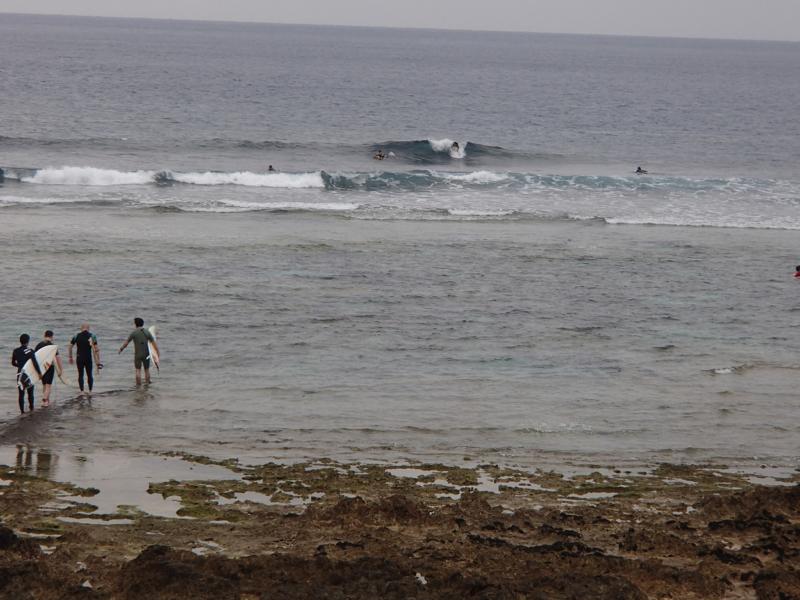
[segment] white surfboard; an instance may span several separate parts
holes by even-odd
[[[159,354],[153,344],[153,343],[148,341],[149,359],[150,357],[151,362],[156,368],[160,373],[160,358]],[[156,326],[150,326],[148,329],[154,340],[157,339],[157,330]]]
[[[31,387],[37,382],[41,381],[42,377],[53,364],[58,350],[58,346],[53,344],[43,347],[34,353],[35,359],[39,366],[38,372],[33,357],[27,361],[18,375],[18,387],[23,390]]]

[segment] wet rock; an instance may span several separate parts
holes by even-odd
[[[4,526],[0,526],[0,550],[9,551],[29,557],[39,556],[40,552],[38,545],[31,540],[22,539],[18,536],[9,528]]]
[[[757,595],[757,600],[796,600],[800,599],[800,574],[796,572],[788,572],[767,571],[758,574],[755,578],[753,585]]]
[[[189,598],[200,600],[235,600],[239,598],[238,582],[234,579],[221,577],[208,570],[209,561],[188,552],[174,550],[165,546],[155,545],[147,548],[136,558],[122,568],[118,586],[119,597],[132,600],[146,598],[154,600],[175,600]]]
[[[731,565],[743,565],[748,564],[761,566],[761,561],[755,557],[742,553],[729,550],[719,545],[712,548],[706,547],[699,548],[698,555],[699,557],[711,556],[724,563]]]
[[[428,519],[429,514],[425,507],[403,495],[393,495],[374,502],[368,503],[359,497],[353,498],[342,498],[335,505],[324,507],[317,507],[313,506],[306,512],[306,518],[311,520],[332,521],[343,523],[352,521],[374,523],[422,523]]]
[[[772,487],[756,486],[752,489],[730,494],[712,496],[698,503],[698,507],[706,514],[709,520],[720,521],[729,520],[752,521],[760,519],[771,521],[797,516],[800,510],[800,484],[790,487]]]

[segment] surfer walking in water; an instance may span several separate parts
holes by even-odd
[[[134,342],[134,360],[136,384],[141,385],[141,369],[144,368],[145,380],[146,383],[151,383],[149,367],[150,367],[150,353],[148,343],[152,344],[156,352],[160,354],[155,338],[150,332],[144,328],[144,320],[138,317],[133,320],[136,327],[119,350],[120,355],[123,352],[130,342]]]
[[[94,379],[92,370],[93,364],[93,358],[98,372],[104,367],[100,361],[99,347],[96,336],[90,330],[90,325],[87,323],[82,323],[80,332],[73,336],[70,342],[68,359],[70,364],[74,364],[73,355],[73,346],[76,346],[77,354],[77,358],[78,380],[80,391],[84,393],[84,372],[85,374],[89,392],[92,392]]]
[[[26,333],[19,336],[20,346],[13,351],[12,355],[11,364],[17,368],[17,376],[19,380],[23,367],[33,355],[34,351],[27,345],[30,341],[30,336]],[[18,397],[20,412],[24,414],[25,411],[24,407],[25,387],[18,383]],[[32,385],[27,388],[28,403],[30,412],[34,410],[34,386]]]
[[[44,386],[42,401],[43,406],[49,406],[49,402],[52,385],[55,375],[56,369],[60,378],[63,371],[60,355],[56,351],[55,359],[53,363],[42,376],[42,382]],[[47,346],[53,345],[53,339],[54,333],[50,330],[45,330],[43,340],[36,345],[35,352]]]

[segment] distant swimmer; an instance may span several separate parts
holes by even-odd
[[[118,350],[121,354],[132,340],[134,343],[134,355],[135,377],[137,386],[141,384],[141,370],[144,366],[145,382],[149,384],[151,382],[150,375],[150,352],[148,343],[152,344],[156,352],[160,354],[156,341],[151,332],[144,328],[144,320],[138,317],[133,320],[136,328],[129,336],[126,341]]]
[[[387,155],[382,151],[384,150],[380,149],[374,154],[373,159],[376,160],[383,160],[387,158]]]
[[[90,327],[88,323],[82,323],[80,332],[71,338],[68,354],[69,363],[73,365],[73,346],[76,346],[77,354],[78,384],[82,394],[84,391],[84,374],[85,372],[89,393],[93,388],[93,359],[98,372],[104,367],[100,361],[99,347],[96,336],[90,331]]]
[[[796,270],[794,276],[795,278],[800,279],[800,265],[798,265],[797,267],[796,265]]]
[[[646,174],[649,172],[640,166],[638,166],[635,172],[637,174]]]
[[[275,172],[275,168],[274,170],[273,165],[270,164],[268,167],[268,172]]]

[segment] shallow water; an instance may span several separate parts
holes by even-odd
[[[105,366],[91,401],[58,384],[53,407],[19,419],[11,369],[7,372],[2,441],[75,451],[178,451],[255,460],[331,457],[350,460],[492,461],[525,465],[669,461],[790,464],[797,459],[798,282],[792,279],[800,232],[800,129],[796,114],[800,69],[797,44],[327,28],[0,15],[0,47],[8,65],[1,100],[0,164],[7,178],[0,185],[0,333],[9,355],[20,333],[54,329],[62,346],[87,319],[100,339]],[[159,327],[164,367],[150,387],[133,389],[132,355],[115,356],[136,315]],[[371,160],[378,148],[392,154],[385,162]],[[631,173],[638,163],[650,169],[645,177]]]
[[[84,514],[90,517],[57,517],[65,522],[77,522],[102,525],[127,524],[133,522],[121,519],[113,520],[92,519],[91,516],[116,514],[120,511],[141,511],[151,515],[165,517],[176,517],[181,504],[178,498],[164,498],[159,494],[148,494],[149,483],[171,480],[223,480],[236,479],[238,475],[220,466],[191,463],[178,458],[153,456],[106,450],[84,452],[73,446],[66,451],[62,450],[54,451],[47,447],[19,444],[15,446],[0,446],[0,463],[14,467],[20,473],[72,484],[80,488],[93,489],[96,493],[90,496],[59,495],[53,503],[42,507],[43,512],[54,511],[65,506],[87,504],[92,505],[95,509],[86,508]]]
[[[27,285],[9,287],[0,302],[4,338],[48,324],[62,345],[83,319],[90,319],[106,363],[92,400],[74,398],[74,390],[58,387],[55,406],[18,420],[9,397],[4,439],[53,445],[182,451],[259,459],[325,456],[350,459],[464,459],[535,463],[542,453],[623,460],[792,460],[796,452],[794,387],[797,376],[797,284],[786,271],[797,238],[793,232],[614,226],[590,223],[522,223],[370,222],[298,214],[216,216],[101,210],[92,212],[91,252],[76,234],[86,225],[83,214],[61,208],[40,208],[32,221],[29,209],[6,209],[1,231],[4,281],[43,264],[49,293],[21,315],[31,293]],[[129,320],[140,313],[159,328],[164,361],[151,386],[133,390],[132,355],[115,356],[130,329]]]

